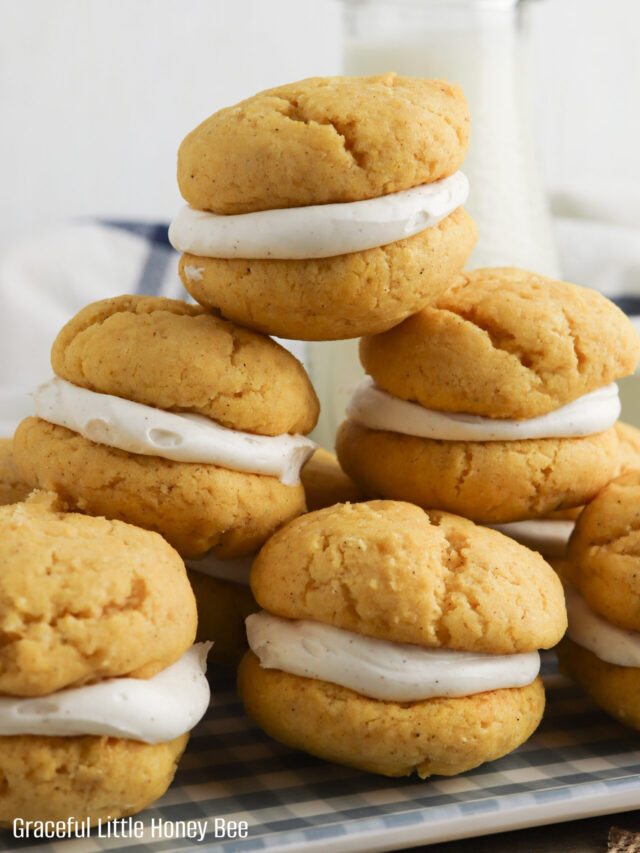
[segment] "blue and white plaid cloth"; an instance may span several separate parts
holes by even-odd
[[[85,221],[52,228],[12,248],[0,261],[0,436],[11,435],[20,420],[31,412],[31,402],[27,395],[51,375],[49,356],[51,346],[59,330],[74,314],[93,301],[126,293],[142,293],[188,299],[178,276],[178,255],[168,244],[166,224]]]
[[[168,224],[113,220],[78,222],[50,229],[17,246],[0,260],[0,426],[0,437],[11,435],[22,418],[32,413],[28,394],[51,375],[49,356],[51,346],[58,332],[69,319],[86,305],[97,300],[127,293],[135,293],[193,301],[184,289],[178,275],[179,256],[168,243]],[[304,346],[298,342],[283,342],[299,358],[304,358]]]
[[[137,817],[145,823],[143,839],[110,839],[97,837],[48,842],[51,853],[90,853],[109,850],[133,852],[201,850],[219,853],[318,851],[377,851],[490,833],[518,826],[534,825],[637,808],[640,803],[640,736],[609,718],[553,670],[553,654],[546,656],[547,709],[541,727],[527,743],[506,757],[456,777],[389,779],[333,765],[287,748],[269,739],[245,716],[231,679],[221,671],[212,670],[213,704],[206,717],[195,730],[172,786],[160,801]],[[151,830],[160,821],[206,820],[209,831],[200,845],[186,838],[157,840]],[[245,840],[215,839],[214,818],[248,822],[248,836]],[[33,842],[18,842],[7,832],[0,836],[0,850],[40,851],[46,848]]]
[[[147,255],[137,273],[135,283],[135,293],[179,299],[190,299],[183,287],[177,273],[177,265],[179,256],[171,246],[168,239],[168,223],[155,223],[135,221],[106,220],[101,223],[110,228],[120,229],[145,241],[148,247]]]

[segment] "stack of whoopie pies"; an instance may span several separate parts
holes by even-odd
[[[430,525],[433,509],[459,513],[472,521],[498,525],[511,535],[523,535],[511,524],[534,523],[534,546],[550,541],[553,555],[562,555],[574,518],[552,517],[565,511],[571,516],[615,476],[622,463],[617,421],[620,407],[614,380],[632,371],[640,353],[639,338],[623,314],[599,294],[517,269],[485,270],[459,275],[474,238],[465,239],[461,210],[439,209],[447,214],[434,225],[432,204],[446,186],[452,205],[463,200],[454,181],[467,143],[461,95],[447,84],[385,76],[376,78],[311,80],[264,92],[203,122],[181,145],[178,170],[181,189],[189,204],[172,224],[171,239],[183,255],[180,275],[196,300],[245,325],[282,336],[318,340],[366,335],[361,344],[362,362],[370,375],[355,392],[337,442],[341,466],[366,495],[380,495],[422,507],[421,523]],[[416,654],[432,647],[456,653],[475,649],[473,642],[447,630],[427,638],[402,631],[413,620],[426,618],[412,589],[407,589],[408,608],[397,614],[384,606],[385,589],[394,588],[397,557],[390,545],[372,547],[364,534],[325,532],[319,518],[309,550],[297,561],[300,531],[317,513],[289,524],[267,544],[254,565],[251,589],[266,612],[248,617],[250,652],[241,668],[240,688],[249,712],[275,737],[326,757],[386,772],[454,772],[511,749],[526,733],[458,761],[430,761],[428,750],[400,757],[393,737],[373,736],[377,752],[370,759],[357,713],[350,727],[338,710],[347,700],[375,702],[364,714],[368,722],[383,701],[459,701],[461,694],[428,691],[423,681],[440,681],[429,667],[421,671],[421,688],[377,694],[370,681],[344,675],[361,667],[337,650],[354,647],[369,663],[376,657],[375,642],[406,642]],[[456,609],[467,595],[475,601],[505,574],[495,556],[443,607]],[[475,557],[477,529],[467,521],[464,536],[455,531],[443,564],[452,560],[457,585],[460,566]],[[557,643],[565,624],[564,600],[556,593],[540,605],[556,627],[550,638],[529,637],[536,648]],[[443,593],[430,551],[412,569],[436,598]],[[499,688],[465,686],[466,697],[487,696]],[[366,566],[349,563],[352,541],[365,556]],[[541,561],[537,572],[558,590],[558,580]],[[491,634],[491,620],[479,620],[471,607],[479,635]],[[326,609],[308,606],[320,589],[327,592]],[[266,558],[274,541],[285,542],[279,561]],[[376,650],[401,667],[398,648]],[[299,561],[307,574],[300,585],[291,580]],[[510,583],[511,605],[521,601],[517,582]],[[524,685],[504,684],[507,691],[532,687],[535,675]],[[384,511],[375,517],[382,530],[390,528]],[[455,225],[458,255],[447,244]],[[505,539],[490,533],[497,554]],[[394,226],[404,221],[402,240]],[[282,590],[275,604],[268,593]]]
[[[171,225],[169,236],[175,248],[183,253],[180,269],[184,285],[198,302],[243,325],[282,337],[309,340],[337,340],[385,331],[436,298],[464,265],[476,240],[476,226],[462,207],[469,191],[466,179],[459,171],[469,144],[469,110],[461,89],[446,82],[409,78],[390,73],[382,76],[313,78],[268,90],[210,116],[184,139],[178,154],[178,182],[187,204]]]
[[[455,773],[508,751],[527,738],[541,717],[544,699],[538,676],[537,649],[555,644],[564,632],[566,616],[560,582],[545,562],[501,535],[450,515],[424,512],[435,507],[460,513],[478,521],[511,521],[582,503],[614,475],[618,461],[617,439],[611,427],[619,414],[610,387],[605,394],[609,421],[589,441],[531,440],[521,460],[531,482],[505,495],[500,482],[483,498],[477,477],[457,504],[448,505],[436,488],[458,495],[474,464],[466,447],[455,461],[447,447],[432,471],[425,469],[418,447],[398,447],[395,456],[387,424],[366,448],[364,433],[338,443],[341,465],[361,489],[354,499],[379,494],[421,505],[387,502],[321,509],[288,524],[265,545],[252,569],[252,591],[264,611],[247,618],[250,648],[240,670],[240,690],[249,712],[273,736],[319,755],[385,773]],[[467,183],[458,171],[468,144],[468,111],[460,90],[441,81],[412,80],[391,74],[378,77],[313,79],[263,92],[206,120],[185,139],[179,151],[178,179],[187,204],[169,230],[172,242],[182,252],[181,275],[186,288],[202,304],[235,321],[268,333],[314,341],[367,335],[382,342],[446,300],[475,241],[475,229],[462,209]],[[425,339],[436,341],[436,331],[419,329],[382,353],[379,361],[398,376],[399,397],[419,408],[412,385]],[[567,377],[532,401],[536,417],[607,384],[626,371],[627,361],[601,376]],[[503,412],[480,386],[475,407],[451,410],[507,418],[529,418],[528,410]],[[472,373],[478,353],[469,350],[464,334],[441,330],[442,348],[450,344]],[[322,495],[311,509],[351,495],[317,486],[328,478],[318,456],[318,476],[308,473],[308,485]],[[386,397],[396,392],[381,381],[368,405],[374,417],[385,416]],[[434,360],[444,385],[457,383],[453,366],[436,353]],[[527,290],[527,274],[506,273],[504,290]],[[543,480],[559,444],[559,471],[549,475],[548,495],[531,484]],[[595,452],[598,465],[576,482],[574,466]],[[525,592],[524,576],[532,574],[544,593]],[[610,337],[629,331],[616,313]],[[498,456],[499,479],[510,479],[508,465]],[[490,668],[505,665],[500,676],[483,678]],[[466,747],[452,750],[464,729]],[[406,424],[406,411],[399,411],[395,423]],[[483,461],[485,471],[496,466],[494,457]],[[484,511],[469,512],[474,498]],[[451,738],[441,732],[453,720]],[[470,677],[457,679],[459,664]]]
[[[56,491],[68,506],[89,514],[119,519],[161,533],[189,562],[199,607],[199,639],[219,639],[213,658],[233,661],[244,647],[243,619],[254,607],[247,585],[247,560],[278,526],[305,510],[305,493],[299,477],[300,469],[316,446],[304,435],[316,425],[319,403],[303,367],[291,354],[269,338],[219,318],[203,308],[175,300],[140,296],[121,296],[87,306],[62,329],[52,347],[53,378],[33,393],[36,415],[19,425],[12,443],[16,462],[25,480],[32,486]]]
[[[386,333],[362,339],[360,357],[368,375],[355,390],[337,438],[338,455],[344,469],[361,485],[385,497],[409,500],[421,506],[456,512],[479,523],[500,524],[547,517],[551,512],[583,505],[617,474],[621,464],[617,422],[621,407],[615,380],[632,372],[640,356],[640,339],[628,318],[612,303],[597,292],[521,270],[508,268],[479,270],[461,276],[437,301]]]
[[[198,639],[214,640],[217,660],[239,664],[239,690],[248,713],[272,737],[321,757],[390,776],[459,773],[508,753],[529,738],[543,716],[544,701],[539,652],[560,642],[568,624],[561,576],[575,605],[562,663],[612,712],[640,727],[629,667],[640,668],[640,652],[617,634],[615,657],[600,654],[613,632],[640,632],[629,603],[636,594],[625,572],[635,546],[634,512],[614,508],[636,494],[638,473],[609,481],[640,466],[639,433],[618,421],[620,406],[615,380],[633,371],[640,354],[640,339],[625,314],[596,292],[514,268],[462,271],[476,240],[476,227],[463,208],[469,185],[460,170],[469,144],[469,108],[457,85],[389,75],[315,78],[271,89],[212,115],[186,137],[178,154],[178,182],[186,204],[169,228],[184,286],[198,303],[128,295],[89,305],[61,330],[51,350],[55,377],[34,392],[35,416],[22,422],[6,452],[7,500],[20,500],[32,487],[49,491],[67,508],[103,519],[63,513],[39,496],[0,511],[0,524],[29,524],[35,533],[31,557],[8,555],[41,575],[59,552],[70,582],[50,579],[53,613],[38,596],[39,619],[74,638],[68,677],[54,682],[44,676],[58,645],[27,653],[20,642],[6,653],[0,688],[12,695],[43,695],[87,709],[77,727],[57,738],[56,725],[6,733],[7,754],[58,748],[62,759],[78,739],[96,738],[100,758],[110,737],[121,751],[164,748],[158,780],[133,799],[116,771],[97,780],[108,790],[119,785],[122,814],[143,807],[167,785],[188,726],[166,727],[150,741],[146,727],[104,729],[84,691],[108,687],[111,679],[176,685],[174,667],[191,667],[199,684],[203,651],[193,651],[193,597],[176,550],[186,561],[198,608]],[[362,337],[359,354],[368,377],[355,389],[337,439],[338,459],[306,438],[318,421],[319,403],[301,363],[267,335],[315,341]],[[101,636],[121,609],[143,635],[155,607],[162,638],[181,612],[184,637],[153,657],[85,649],[85,621]],[[52,814],[75,815],[82,774],[69,758],[70,771]],[[2,619],[13,625],[22,583],[11,575]],[[82,531],[79,562],[54,544],[71,528]],[[627,579],[625,603],[600,582],[610,574]],[[23,809],[26,795],[17,788],[0,821]],[[602,641],[585,641],[596,619],[606,623]],[[65,591],[76,585],[80,604],[70,611]],[[609,542],[606,568],[591,544]],[[586,503],[571,540],[568,569],[564,552],[577,515]],[[31,687],[8,676],[20,667]],[[141,708],[146,694],[134,685]],[[99,807],[81,802],[97,818]]]

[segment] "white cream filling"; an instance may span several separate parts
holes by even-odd
[[[259,659],[263,668],[280,670],[299,676],[321,680],[337,684],[374,699],[402,702],[441,697],[465,696],[497,689],[525,686],[533,682],[539,672],[540,661],[538,652],[506,655],[493,655],[443,649],[436,649],[376,639],[318,622],[283,619],[263,611],[248,616],[246,623],[249,646]]]
[[[0,736],[24,734],[54,736],[104,735],[141,741],[151,744],[169,741],[191,730],[204,715],[209,705],[210,689],[205,675],[207,654],[213,643],[200,643],[193,646],[175,663],[149,679],[140,679],[127,677],[108,679],[94,684],[64,689],[38,698],[0,697]]]
[[[199,559],[185,559],[185,564],[189,570],[204,574],[217,579],[233,582],[249,586],[250,570],[256,555],[229,559],[218,558],[211,551]]]
[[[179,212],[169,228],[169,240],[176,250],[204,257],[258,259],[308,259],[329,257],[362,251],[404,239],[436,225],[466,201],[469,189],[468,180],[460,171],[446,178],[399,192],[363,201],[267,210],[235,215],[219,215],[185,206]],[[191,269],[191,280],[198,280],[196,267]]]
[[[33,394],[35,414],[42,419],[67,428],[94,442],[132,453],[161,457],[175,461],[217,465],[231,470],[276,476],[286,485],[298,485],[300,470],[318,446],[303,435],[264,436],[226,428],[201,415],[168,412],[112,395],[97,393],[74,385],[57,376],[39,387]]]
[[[368,375],[354,388],[345,413],[351,421],[373,430],[390,431],[434,440],[487,442],[529,439],[582,437],[599,433],[613,426],[620,415],[621,407],[617,386],[615,382],[587,394],[546,414],[528,419],[496,419],[477,415],[431,410],[417,403],[405,401],[381,389]]]
[[[625,667],[640,667],[640,632],[624,629],[614,625],[592,610],[579,592],[573,586],[566,586],[565,593],[568,617],[568,626],[567,635],[572,641],[591,652],[605,662]]]
[[[549,557],[559,557],[565,555],[568,542],[575,525],[575,521],[562,519],[546,519],[542,518],[501,524],[488,524],[487,526],[500,532],[527,547]]]

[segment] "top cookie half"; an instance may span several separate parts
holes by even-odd
[[[311,78],[261,92],[235,106],[220,110],[204,121],[185,138],[178,153],[178,182],[183,198],[194,207],[220,214],[236,214],[269,209],[363,200],[395,192],[450,176],[460,168],[469,144],[469,108],[460,88],[443,80],[416,79],[390,73],[369,77],[325,77]]]
[[[633,371],[640,357],[640,339],[632,323],[617,306],[596,291],[515,268],[486,268],[464,274],[432,304],[385,333],[361,339],[360,356],[365,369],[383,389],[397,397],[416,402],[429,409],[476,414],[494,418],[531,418],[550,412]]]
[[[629,631],[640,632],[640,471],[631,471],[608,484],[585,508],[579,517],[569,543],[569,560],[566,567],[566,579],[577,588],[591,609],[613,625]]]
[[[3,571],[0,592],[0,693],[21,696],[39,696],[64,688],[115,677],[149,678],[177,661],[194,641],[197,617],[195,600],[181,559],[160,535],[125,523],[61,511],[55,495],[39,492],[26,502],[0,508],[0,562]]]
[[[125,295],[96,302],[84,308],[63,327],[52,346],[52,365],[55,373],[69,382],[92,391],[118,396],[160,409],[204,415],[228,428],[268,435],[309,432],[315,425],[319,411],[319,402],[304,369],[294,356],[271,339],[224,320],[199,307],[178,300],[132,295]]]
[[[567,626],[561,582],[542,557],[501,534],[451,514],[423,510],[406,502],[377,500],[355,504],[340,504],[303,515],[284,526],[266,542],[252,565],[251,588],[259,606],[282,618],[313,620],[382,640],[492,654],[513,654],[549,647],[559,642]]]

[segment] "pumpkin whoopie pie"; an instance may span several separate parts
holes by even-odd
[[[477,238],[475,225],[463,208],[469,185],[460,170],[469,142],[469,109],[460,88],[444,81],[409,78],[390,73],[371,77],[317,77],[267,90],[209,117],[183,139],[178,155],[178,183],[187,205],[172,223],[169,235],[174,247],[183,253],[179,271],[185,287],[198,302],[247,327],[286,338],[334,340],[385,331],[436,298],[464,266]]]
[[[540,556],[499,533],[446,513],[426,511],[404,502],[373,501],[356,504],[343,504],[310,513],[287,524],[263,546],[251,569],[251,588],[262,611],[247,618],[249,649],[239,668],[239,690],[248,714],[273,738],[328,760],[391,776],[456,774],[506,754],[527,739],[538,725],[544,708],[544,690],[539,675],[538,649],[553,646],[566,630],[566,615],[562,586],[556,574]]]

